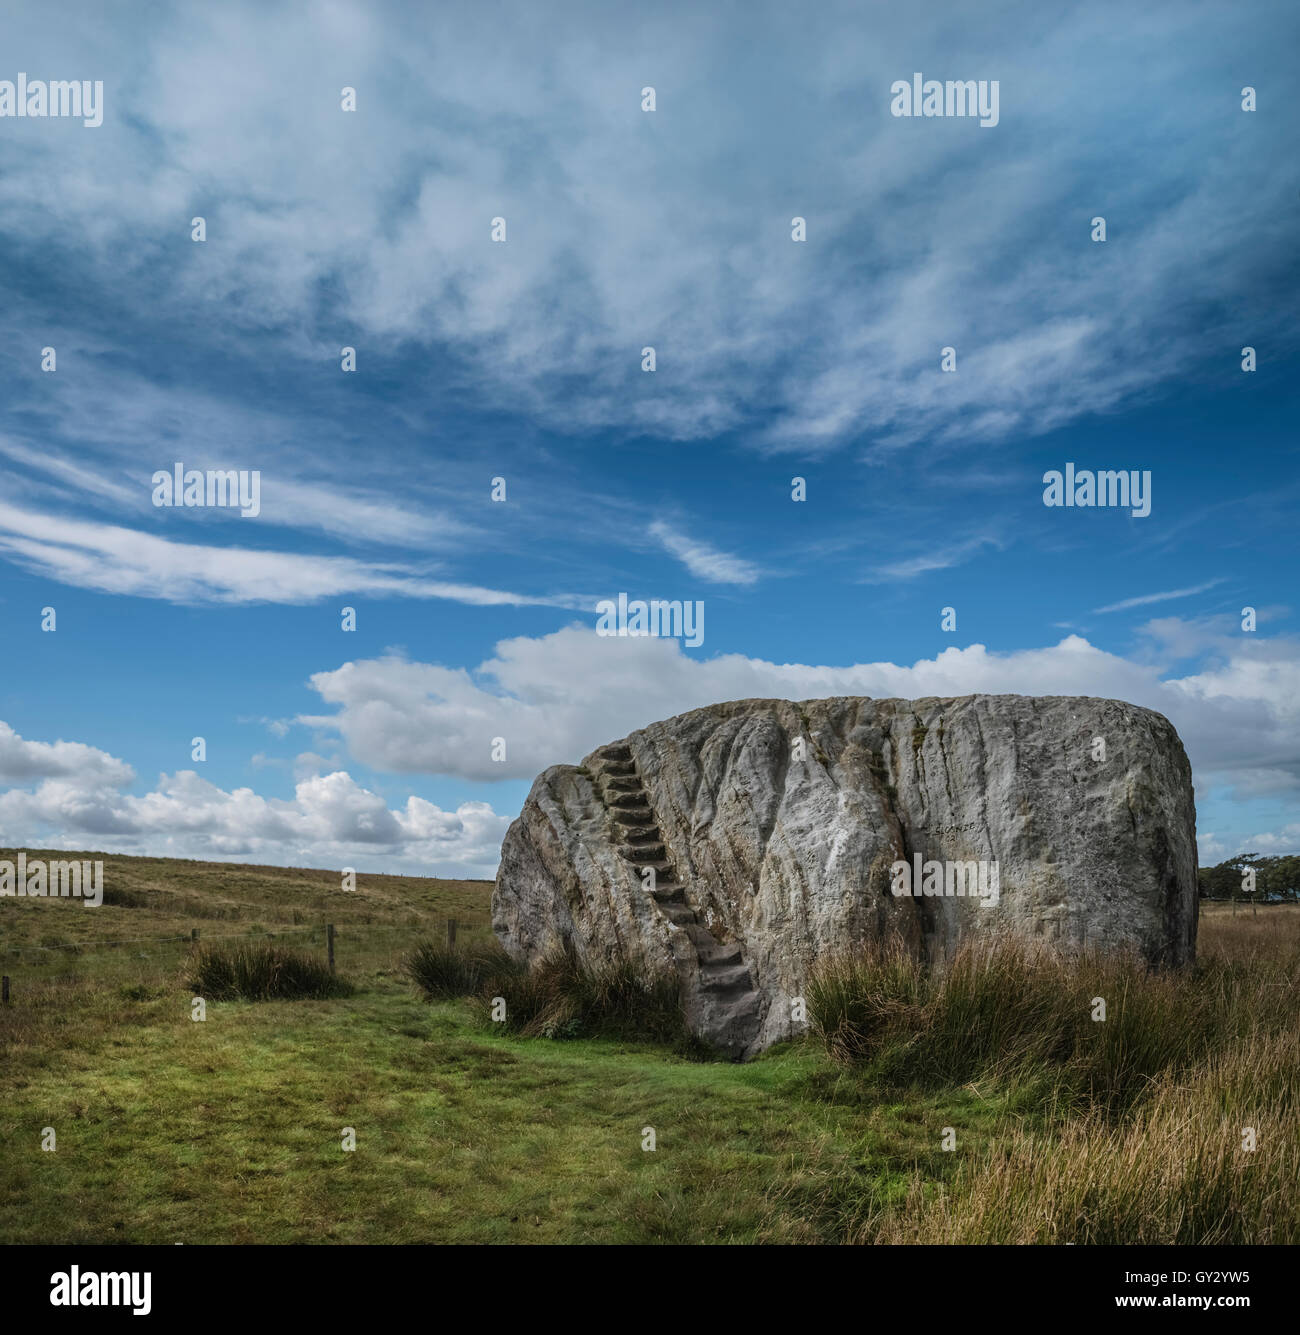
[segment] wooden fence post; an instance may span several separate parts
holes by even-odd
[[[454,949],[456,944],[457,922],[454,918],[447,919],[447,945],[448,949]]]
[[[7,1004],[10,999],[10,976],[4,975],[0,981],[0,1001]]]
[[[192,943],[197,943],[200,938],[200,929],[196,928],[192,928],[191,933],[191,939]]]
[[[332,923],[327,925],[326,931],[327,939],[328,962],[331,973],[335,973],[335,927]]]

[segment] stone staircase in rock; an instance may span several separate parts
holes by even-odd
[[[683,930],[693,949],[697,968],[683,970],[684,981],[695,995],[686,997],[688,1012],[702,1038],[738,1058],[745,1055],[756,1041],[762,1018],[762,997],[738,943],[720,943],[701,920],[687,899],[686,889],[678,877],[628,745],[612,743],[595,753],[601,765],[599,777],[603,801],[619,831],[618,851],[641,878],[646,867],[654,868],[654,902],[672,925]]]

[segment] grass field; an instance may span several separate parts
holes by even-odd
[[[0,1014],[0,1242],[445,1242],[1174,1241],[1300,1241],[1297,1021],[1300,909],[1206,909],[1200,932],[1206,987],[1233,1009],[1233,1035],[1204,1056],[1156,1075],[1123,1113],[1029,1097],[1023,1071],[944,1084],[833,1059],[814,1037],[784,1045],[745,1065],[685,1059],[664,1048],[612,1039],[532,1040],[500,1034],[474,1001],[423,1002],[401,971],[401,958],[417,940],[438,938],[449,915],[468,933],[487,933],[488,884],[359,875],[355,891],[341,891],[336,873],[105,857],[105,884],[122,892],[118,904],[0,899],[0,967],[13,979],[13,1000]],[[245,933],[319,950],[323,922],[337,923],[339,969],[357,991],[337,1000],[212,1002],[198,1024],[182,976],[193,926],[208,939]],[[1240,1126],[1256,1128],[1258,1149],[1240,1150]],[[55,1128],[57,1149],[40,1149],[45,1127]],[[345,1127],[355,1129],[356,1151],[340,1148]],[[942,1149],[944,1127],[955,1132],[956,1150]],[[643,1150],[645,1127],[654,1128],[656,1149]]]

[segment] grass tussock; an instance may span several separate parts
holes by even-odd
[[[149,902],[147,895],[135,890],[110,885],[104,887],[102,891],[102,904],[110,906],[132,909],[146,907]]]
[[[1195,970],[1156,972],[1132,957],[1111,955],[1067,958],[1018,939],[966,944],[942,967],[929,968],[910,958],[898,943],[822,961],[808,987],[813,1030],[834,1060],[857,1065],[885,1085],[960,1086],[978,1080],[1017,1085],[1040,1102],[1117,1112],[1131,1106],[1162,1073],[1187,1069],[1231,1043],[1286,1026],[1288,1016],[1277,1004],[1278,984],[1295,975],[1300,959],[1244,962],[1234,958],[1212,958]]]
[[[350,984],[333,974],[324,960],[307,952],[268,944],[230,945],[223,944],[198,950],[188,965],[186,982],[195,993],[209,1000],[242,999],[256,1001],[311,998],[322,999],[349,995],[353,990]]]
[[[403,961],[403,970],[427,999],[446,999],[477,995],[488,978],[513,971],[517,966],[494,938],[450,946],[434,942],[419,943]]]
[[[807,1185],[804,1209],[839,1215],[843,1240],[876,1243],[1272,1244],[1300,1242],[1300,1030],[1292,1007],[1300,972],[1300,917],[1278,915],[1265,921],[1219,915],[1203,924],[1200,963],[1192,970],[1156,973],[1130,957],[1062,957],[1016,940],[967,946],[942,968],[926,969],[894,945],[823,962],[809,988],[814,1035],[851,1082],[876,1094],[905,1087],[944,1093],[960,1088],[1000,1102],[1008,1114],[991,1134],[958,1143],[954,1152],[919,1161],[905,1182],[863,1193],[830,1173]],[[1106,1000],[1105,1020],[1095,1019],[1097,997]]]
[[[571,948],[557,947],[529,967],[516,962],[494,941],[451,947],[426,942],[416,947],[404,962],[405,973],[428,999],[471,997],[482,1003],[488,1013],[504,1014],[498,1022],[505,1030],[525,1037],[568,1038],[610,1037],[666,1043],[683,1050],[697,1046],[689,1033],[684,1016],[680,983],[675,973],[648,977],[631,964],[588,965]]]

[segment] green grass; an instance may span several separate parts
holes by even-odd
[[[51,989],[36,1001],[40,1037],[6,1078],[0,1125],[1,1242],[128,1240],[166,1242],[806,1241],[835,1239],[863,1202],[842,1196],[843,1181],[868,1184],[866,1199],[903,1193],[914,1169],[940,1174],[952,1167],[937,1152],[941,1126],[955,1124],[976,1143],[997,1109],[973,1095],[905,1095],[881,1104],[856,1098],[811,1048],[785,1048],[749,1065],[689,1062],[662,1051],[612,1040],[532,1041],[492,1031],[469,1002],[425,1003],[392,979],[378,981],[346,1002],[213,1003],[203,1024],[189,1020],[189,996],[177,991],[126,1003],[116,991]],[[57,1152],[38,1149],[44,1126],[57,1129]],[[356,1152],[339,1148],[347,1126],[356,1128]],[[656,1130],[657,1150],[641,1150],[645,1126]]]
[[[1294,1015],[1294,979],[1300,975],[1300,909],[1205,916],[1201,970],[1183,980],[1128,979],[1141,998],[1121,995],[1113,1031],[1079,1024],[1072,1009],[1096,977],[971,970],[944,985],[902,968],[840,998],[850,1015],[871,1020],[857,1048],[828,1051],[817,1038],[785,1044],[744,1065],[698,1059],[650,1033],[528,1037],[491,1021],[483,995],[428,1001],[404,970],[416,944],[434,940],[449,909],[467,926],[468,953],[496,958],[485,942],[486,886],[390,878],[335,902],[329,874],[171,864],[123,884],[154,906],[89,910],[76,903],[0,902],[0,932],[84,939],[56,968],[0,941],[15,997],[0,1019],[0,1242],[447,1242],[1300,1241],[1300,1047]],[[339,967],[357,990],[338,999],[209,1000],[205,1022],[191,1020],[189,923],[204,885],[256,944],[320,954],[319,921],[339,921]],[[99,945],[143,913],[182,939],[141,953]],[[1093,1060],[1123,1074],[1123,1099],[1082,1079],[1078,1044],[1094,1040]],[[1186,1027],[1195,993],[1215,1017],[1208,1032]],[[1259,1151],[1242,1154],[1241,1127],[1258,1129]],[[53,1126],[58,1150],[41,1151],[42,1128]],[[643,1128],[654,1127],[657,1149],[642,1150]],[[956,1150],[941,1149],[945,1127],[956,1132]],[[1043,1098],[1053,1080],[1070,1098]],[[615,1011],[619,987],[597,1004]],[[340,1148],[350,1126],[358,1148]]]
[[[102,860],[104,904],[92,910],[73,900],[38,902],[15,897],[0,898],[0,940],[6,948],[47,944],[44,938],[85,943],[117,937],[136,938],[177,934],[189,938],[191,928],[201,928],[203,938],[247,931],[255,924],[271,932],[332,922],[344,926],[379,925],[421,927],[453,917],[467,930],[487,930],[491,883],[357,873],[355,890],[343,890],[340,871],[120,856],[115,854],[27,849],[28,859]],[[0,848],[0,859],[15,860],[19,851]]]
[[[447,918],[457,919],[459,941],[490,940],[490,882],[358,874],[354,890],[343,890],[339,871],[128,857],[106,854],[27,850],[29,858],[103,860],[104,904],[93,909],[76,900],[0,897],[0,969],[25,988],[40,980],[141,982],[185,968],[191,952],[191,933],[198,930],[201,944],[244,942],[252,935],[266,942],[324,952],[326,923],[336,924],[338,969],[395,967],[415,940],[444,933]],[[0,849],[0,859],[16,860],[17,851]]]
[[[915,1171],[937,1181],[956,1166],[938,1150],[941,1127],[956,1124],[975,1146],[995,1122],[1001,1104],[966,1091],[868,1097],[810,1045],[788,1045],[749,1065],[704,1061],[653,1037],[524,1038],[490,1022],[483,999],[427,1001],[403,971],[414,946],[435,936],[448,912],[462,923],[461,943],[485,954],[486,885],[359,877],[355,900],[339,899],[328,875],[128,860],[118,882],[156,901],[154,908],[86,908],[72,901],[0,903],[0,956],[14,979],[14,1003],[0,1013],[0,1242],[617,1241],[811,1241],[836,1239],[879,1200],[902,1198]],[[195,913],[192,897],[208,893],[229,916],[218,931],[262,929],[257,940],[323,950],[319,927],[292,921],[318,911],[339,923],[338,966],[357,986],[353,996],[331,1000],[209,1001],[205,1022],[191,1020],[189,927],[198,917],[207,943],[213,921]],[[95,943],[128,935],[141,914],[175,941],[120,948]],[[6,951],[18,928],[24,939],[83,940],[79,952]],[[605,980],[600,1006],[629,997],[619,980]],[[39,1149],[47,1125],[58,1134],[55,1153]],[[658,1135],[653,1153],[640,1148],[647,1125]],[[356,1131],[356,1151],[341,1150],[343,1129]]]

